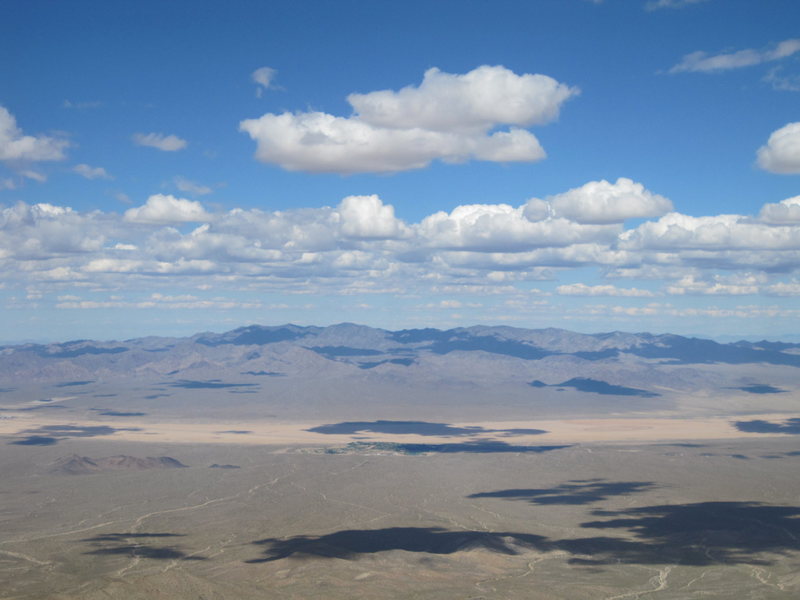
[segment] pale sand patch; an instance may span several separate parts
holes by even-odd
[[[124,441],[168,443],[214,443],[268,445],[285,445],[300,444],[337,446],[354,441],[440,444],[495,440],[515,445],[546,445],[567,443],[681,441],[785,436],[786,434],[743,433],[735,428],[734,421],[758,419],[773,422],[782,422],[798,415],[794,414],[770,414],[697,418],[608,418],[456,423],[451,424],[457,427],[477,426],[487,429],[542,429],[548,433],[537,435],[504,435],[500,432],[487,432],[469,436],[427,436],[408,434],[387,434],[368,432],[352,434],[323,434],[307,431],[322,424],[318,422],[286,422],[264,421],[229,422],[167,422],[157,423],[129,418],[114,421],[86,419],[76,422],[26,413],[16,413],[0,420],[0,435],[20,438],[33,433],[22,433],[49,425],[104,425],[121,429],[139,428],[138,431],[125,430],[97,438]],[[251,433],[231,433],[235,431],[247,431]],[[45,431],[37,435],[48,435]]]

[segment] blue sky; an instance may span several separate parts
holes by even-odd
[[[795,0],[590,0],[387,2],[344,1],[250,2],[54,2],[10,0],[0,26],[0,167],[0,340],[134,337],[149,334],[179,335],[256,323],[325,324],[350,321],[388,328],[492,324],[594,330],[665,331],[721,337],[784,337],[800,334],[800,6]]]

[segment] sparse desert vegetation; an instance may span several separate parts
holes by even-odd
[[[59,447],[11,447],[1,455],[4,536],[0,544],[2,598],[230,598],[363,597],[606,598],[629,593],[658,593],[666,599],[711,594],[726,597],[793,598],[798,592],[800,516],[795,475],[800,457],[791,438],[638,445],[580,444],[535,453],[409,452],[390,446],[355,445],[346,452],[327,453],[324,446],[159,445],[188,468],[103,469],[75,474],[64,468],[63,452],[122,454],[149,448],[141,444],[85,439],[68,440]],[[216,460],[239,468],[208,468]]]
[[[125,351],[103,352],[98,341],[48,351],[20,349],[4,356],[28,357],[42,375],[57,361],[59,373],[80,372],[84,377],[5,378],[0,417],[3,449],[0,460],[3,535],[0,539],[0,599],[188,598],[532,598],[551,599],[732,597],[790,599],[800,593],[800,509],[797,479],[797,367],[773,348],[762,363],[737,362],[742,356],[719,344],[718,362],[698,362],[694,354],[655,358],[642,356],[642,338],[562,335],[582,342],[582,355],[569,351],[550,330],[543,348],[538,332],[506,329],[478,332],[411,334],[345,326],[327,329],[253,328],[169,343],[168,351],[150,352],[164,340],[127,340]],[[372,360],[402,350],[410,363]]]

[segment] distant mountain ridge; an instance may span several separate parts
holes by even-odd
[[[519,360],[529,362],[545,360],[589,364],[699,365],[760,363],[800,368],[800,344],[777,342],[739,342],[724,344],[705,339],[666,334],[613,332],[594,334],[583,334],[555,328],[527,329],[504,326],[475,326],[442,330],[431,328],[392,331],[347,323],[327,327],[287,325],[270,326],[250,325],[222,333],[199,333],[187,338],[148,337],[118,341],[75,340],[52,344],[27,344],[0,347],[0,382],[29,381],[62,381],[61,385],[79,385],[99,379],[127,378],[137,376],[174,377],[191,382],[198,378],[194,374],[210,371],[244,375],[267,374],[278,376],[312,372],[317,375],[348,372],[353,368],[363,372],[403,372],[423,363],[440,368],[443,360],[458,356],[461,361]]]

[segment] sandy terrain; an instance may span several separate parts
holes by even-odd
[[[364,432],[353,434],[326,434],[307,431],[322,424],[309,422],[242,421],[220,422],[153,422],[136,418],[92,420],[84,419],[79,422],[66,422],[60,419],[27,413],[6,413],[0,420],[0,435],[25,437],[44,427],[58,425],[93,426],[100,425],[117,429],[111,436],[113,440],[158,443],[227,443],[264,445],[269,444],[345,444],[355,440],[437,444],[473,440],[498,440],[516,444],[586,443],[610,442],[614,443],[693,440],[712,440],[784,436],[784,434],[739,432],[733,424],[737,417],[725,416],[709,418],[677,418],[671,417],[570,419],[552,420],[452,423],[453,427],[480,427],[488,430],[509,429],[541,429],[548,433],[535,435],[523,434],[499,434],[493,431],[481,432],[473,436],[442,436]],[[772,413],[746,416],[748,420],[784,421],[797,415]]]

